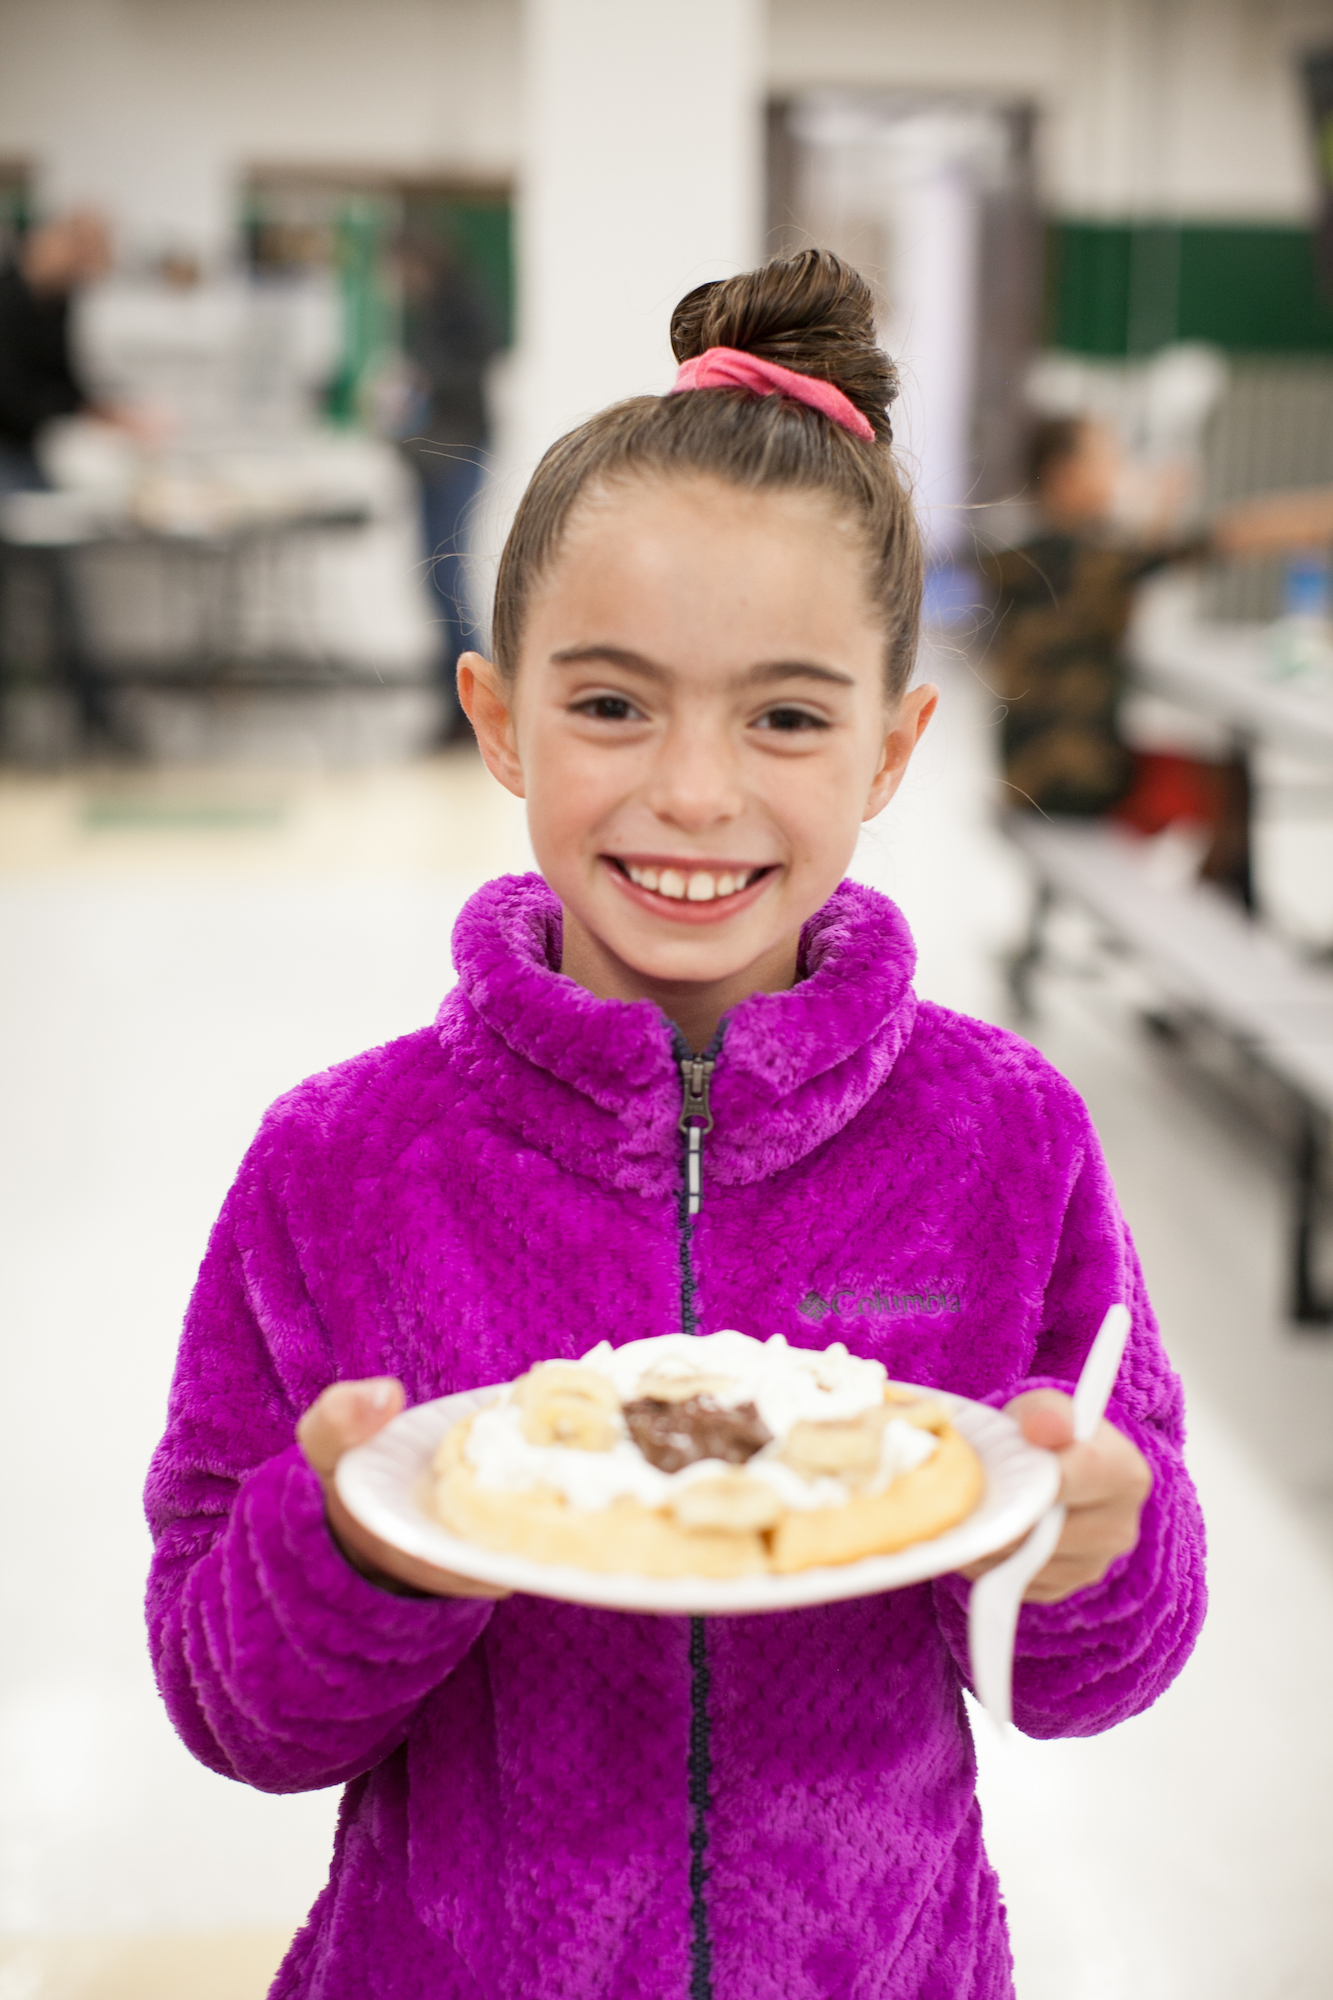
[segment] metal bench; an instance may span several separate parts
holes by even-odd
[[[1074,901],[1140,962],[1172,1001],[1207,1022],[1286,1088],[1297,1109],[1293,1157],[1291,1313],[1305,1325],[1333,1324],[1333,1296],[1321,1295],[1314,1267],[1314,1251],[1333,1116],[1333,969],[1309,963],[1222,892],[1204,883],[1168,888],[1152,880],[1133,837],[1103,823],[1007,814],[1004,828],[1034,869],[1038,890],[1030,941],[1012,968],[1019,1005],[1029,1007],[1031,974],[1044,956],[1046,919],[1056,898]]]

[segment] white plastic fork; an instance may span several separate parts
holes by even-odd
[[[1012,1555],[972,1584],[968,1625],[973,1684],[977,1699],[1001,1727],[1012,1722],[1012,1683],[1015,1639],[1019,1611],[1027,1586],[1049,1560],[1059,1540],[1067,1516],[1065,1506],[1057,1501],[1044,1513]],[[1103,1416],[1121,1364],[1131,1324],[1128,1309],[1121,1303],[1109,1308],[1082,1367],[1073,1397],[1073,1441],[1089,1442]]]

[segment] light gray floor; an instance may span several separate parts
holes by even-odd
[[[522,824],[473,766],[460,761],[348,782],[271,781],[249,826],[189,808],[227,800],[226,779],[48,783],[0,784],[0,932],[9,971],[0,990],[0,1308],[8,1359],[0,1502],[7,1528],[0,1579],[0,1932],[22,1935],[293,1927],[325,1876],[334,1800],[254,1796],[195,1767],[169,1733],[150,1684],[137,1615],[147,1545],[137,1506],[144,1465],[159,1428],[179,1316],[209,1223],[264,1103],[300,1075],[427,1018],[449,980],[448,925],[474,883],[523,859]],[[1333,1991],[1333,1741],[1326,1688],[1333,1649],[1333,1340],[1294,1339],[1281,1320],[1283,1190],[1245,1127],[1221,1119],[1103,989],[1059,977],[1044,985],[1037,1036],[1092,1103],[1192,1407],[1192,1457],[1212,1524],[1214,1613],[1194,1662],[1150,1716],[1089,1744],[998,1743],[980,1727],[987,1834],[1011,1903],[1021,2000],[1321,2000]],[[856,869],[901,899],[921,944],[921,989],[970,1012],[1004,1015],[995,957],[1022,925],[1026,885],[986,820],[989,696],[960,661],[943,661],[946,704],[901,797],[864,841]],[[11,2000],[46,2000],[38,1980]]]

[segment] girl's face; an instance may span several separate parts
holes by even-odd
[[[845,875],[861,824],[887,804],[935,704],[935,689],[914,689],[890,711],[883,692],[884,630],[868,598],[857,535],[818,493],[745,493],[715,480],[622,483],[583,499],[529,606],[520,664],[512,687],[475,654],[460,662],[459,688],[490,770],[526,803],[535,858],[565,910],[564,970],[601,995],[656,998],[688,1033],[699,1034],[747,992],[780,990],[794,981],[799,930]]]

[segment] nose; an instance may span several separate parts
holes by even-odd
[[[724,721],[699,716],[675,721],[662,737],[649,776],[645,800],[656,817],[693,836],[736,819],[745,808],[738,752]]]

